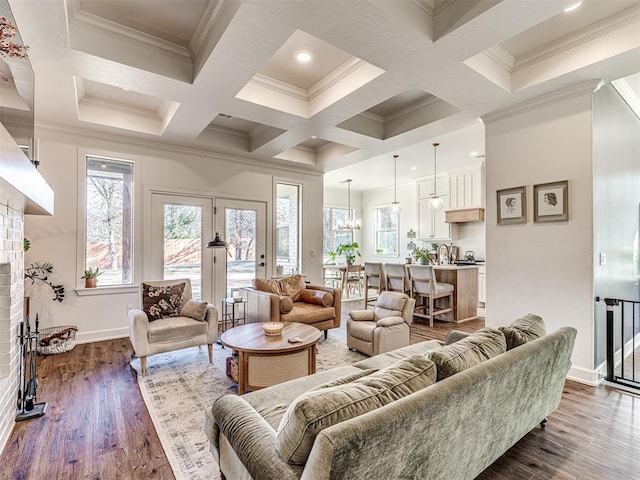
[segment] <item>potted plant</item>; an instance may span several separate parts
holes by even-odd
[[[356,255],[360,256],[360,252],[356,250],[359,248],[359,244],[356,242],[346,244],[342,244],[337,247],[336,252],[337,255],[345,255],[347,265],[350,265],[354,263],[356,258]]]
[[[424,248],[416,247],[413,251],[413,255],[417,262],[424,265],[429,265],[432,261],[432,257],[430,251],[426,247]]]
[[[90,267],[85,270],[84,274],[81,278],[85,278],[85,288],[95,288],[97,285],[97,277],[104,272],[99,271],[99,267],[96,267],[95,270]]]

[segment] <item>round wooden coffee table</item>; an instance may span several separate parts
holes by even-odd
[[[321,335],[320,330],[310,325],[290,322],[285,324],[282,333],[276,336],[265,336],[261,323],[254,323],[238,326],[225,331],[221,336],[221,341],[223,345],[238,353],[238,394],[263,388],[297,378],[315,373],[316,365],[316,350],[315,345]],[[301,341],[297,343],[291,343],[287,340],[298,337]]]

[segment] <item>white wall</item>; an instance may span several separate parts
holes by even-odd
[[[549,332],[566,325],[576,327],[578,334],[572,358],[573,366],[569,376],[591,382],[598,380],[593,373],[593,325],[594,311],[593,288],[593,234],[592,230],[593,208],[592,125],[592,91],[582,86],[558,94],[538,104],[515,110],[505,115],[497,114],[485,119],[486,143],[486,199],[487,306],[486,325],[496,327],[530,312],[543,316]],[[532,185],[562,180],[569,180],[569,222],[533,223],[533,208]],[[496,190],[527,185],[527,224],[498,225],[496,217]]]
[[[640,301],[640,208],[640,121],[611,85],[606,85],[594,95],[594,149],[595,209],[594,216],[595,242],[594,246],[595,292],[596,296]],[[596,305],[595,332],[595,368],[606,360],[606,313],[604,303],[599,301]],[[606,255],[606,262],[600,266],[598,257],[601,252]],[[631,334],[631,325],[628,321],[626,336],[627,340]]]
[[[211,156],[202,152],[169,147],[150,142],[137,142],[124,137],[108,136],[92,136],[41,127],[39,131],[41,159],[40,171],[53,188],[56,195],[55,216],[43,218],[29,217],[25,223],[25,234],[33,243],[25,262],[48,261],[54,265],[53,280],[66,285],[66,299],[61,303],[51,301],[50,291],[42,288],[31,289],[33,310],[41,312],[42,326],[75,324],[79,327],[78,341],[90,341],[128,335],[126,313],[127,305],[138,305],[138,292],[103,295],[77,296],[74,290],[83,264],[78,267],[76,247],[78,212],[84,206],[78,203],[78,151],[82,150],[119,157],[137,159],[135,168],[139,170],[141,183],[136,187],[136,234],[144,239],[145,233],[141,227],[145,213],[143,209],[143,186],[166,187],[172,191],[189,192],[202,192],[213,196],[262,201],[267,202],[267,223],[268,245],[273,247],[272,209],[274,179],[295,181],[303,184],[303,269],[309,281],[320,282],[322,278],[322,176],[263,166],[257,163]],[[138,246],[135,252],[135,283],[142,281],[143,253]]]

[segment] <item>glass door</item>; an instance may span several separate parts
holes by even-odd
[[[216,301],[221,298],[233,296],[242,286],[251,286],[253,279],[257,277],[265,277],[267,271],[266,238],[266,203],[225,199],[216,199],[216,230],[229,245],[228,250],[220,249],[214,249],[215,261],[215,295]]]
[[[165,194],[152,194],[151,211],[151,242],[150,279],[167,279],[190,278],[194,300],[212,301],[212,251],[205,247],[212,236],[213,199],[205,198]]]

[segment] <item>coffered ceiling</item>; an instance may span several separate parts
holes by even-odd
[[[30,57],[36,77],[36,123],[120,135],[315,172],[328,172],[401,151],[406,155],[407,177],[422,173],[408,170],[414,154],[423,158],[430,141],[446,135],[454,146],[456,130],[465,138],[477,138],[478,118],[494,111],[592,78],[617,79],[640,71],[640,0],[585,0],[577,10],[564,12],[575,0],[53,0],[9,0],[23,39],[30,47]],[[469,157],[469,146],[461,140],[459,151],[452,147],[451,157]],[[294,55],[304,49],[314,57],[307,63],[298,63]]]

